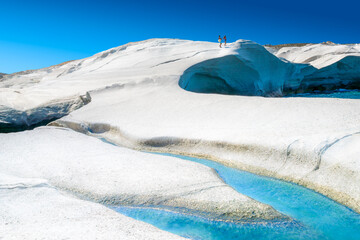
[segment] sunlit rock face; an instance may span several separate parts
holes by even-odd
[[[102,52],[88,58],[72,61],[42,69],[25,71],[8,75],[0,74],[0,132],[11,131],[15,128],[20,130],[62,117],[87,104],[95,92],[128,86],[156,84],[157,85],[172,85],[182,91],[184,89],[191,92],[254,96],[283,96],[291,93],[306,92],[311,92],[315,90],[330,90],[339,88],[358,89],[360,76],[360,44],[345,45],[327,44],[315,44],[298,47],[266,48],[254,42],[246,40],[239,40],[220,49],[217,43],[189,41],[174,39],[152,39],[146,41],[131,43]]]

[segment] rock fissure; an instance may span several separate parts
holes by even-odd
[[[324,144],[324,145],[320,150],[318,153],[318,160],[317,164],[314,169],[313,171],[319,170],[322,158],[322,157],[326,151],[337,143],[344,139],[355,135],[360,134],[360,132],[356,132],[344,136],[333,141],[329,143]]]

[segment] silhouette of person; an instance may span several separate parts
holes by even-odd
[[[226,46],[227,40],[226,35],[223,37],[224,41],[224,46]]]

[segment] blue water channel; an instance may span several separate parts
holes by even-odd
[[[171,211],[145,207],[112,207],[117,211],[128,216],[151,224],[159,228],[190,239],[276,239],[280,240],[285,239],[341,239],[348,240],[352,239],[356,240],[360,240],[360,215],[348,208],[324,196],[313,191],[298,185],[267,177],[261,176],[247,172],[227,167],[223,165],[209,160],[170,154],[161,154],[199,163],[215,169],[223,180],[237,191],[261,202],[270,205],[280,212],[294,219],[293,221],[272,221],[254,222],[232,223],[207,219],[195,215],[178,213]]]
[[[315,91],[311,93],[292,94],[290,95],[284,96],[287,97],[304,97],[323,98],[334,98],[353,99],[360,99],[360,90],[353,90],[339,89],[337,90],[325,92],[323,91]]]

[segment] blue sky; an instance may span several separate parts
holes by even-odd
[[[108,0],[94,1],[73,0],[51,1],[34,0],[30,1],[20,0],[5,1],[0,0],[0,72],[10,73],[23,70],[40,68],[60,63],[69,60],[83,58],[104,50],[130,42],[159,37],[209,41],[217,42],[217,36],[226,34],[230,42],[239,39],[249,39],[262,44],[270,44],[332,41],[338,43],[351,43],[360,42],[359,20],[360,1],[351,0],[333,1],[314,0],[290,1],[277,0],[271,1],[245,1],[183,0],[175,1],[155,0],[112,1]]]

